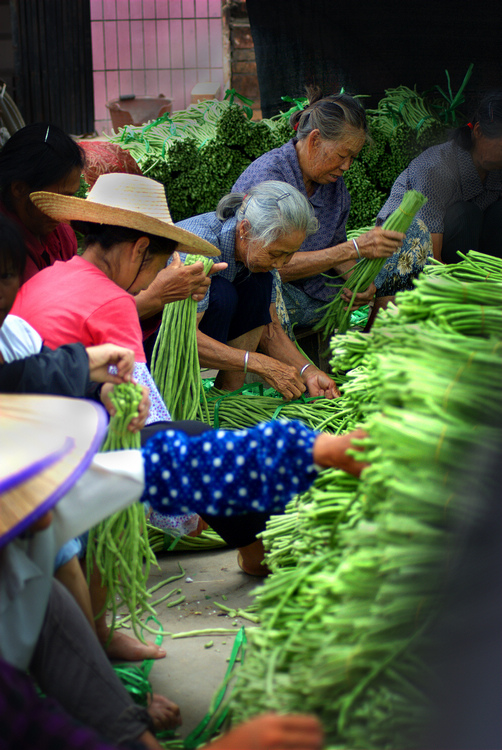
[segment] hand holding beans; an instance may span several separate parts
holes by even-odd
[[[112,344],[104,344],[99,346],[87,347],[86,351],[89,361],[89,376],[92,381],[106,383],[104,382],[113,383],[130,382],[134,366],[134,351]],[[116,366],[116,374],[110,374],[109,369],[110,364]]]
[[[205,275],[203,263],[199,262],[186,266],[181,260],[178,252],[174,252],[170,264],[160,271],[152,283],[143,294],[156,299],[158,309],[162,309],[165,304],[190,297],[196,301],[202,300],[205,295],[210,284],[210,277]],[[217,263],[211,268],[211,273],[225,269],[227,264]]]
[[[376,227],[362,234],[357,237],[357,243],[361,257],[371,259],[389,257],[392,255],[401,247],[405,237],[404,233],[391,230],[384,230],[380,227]]]
[[[143,394],[140,402],[138,406],[138,416],[133,418],[128,425],[128,429],[132,432],[138,432],[144,427],[150,411],[150,402],[149,391],[146,386],[141,386]],[[105,384],[101,390],[101,400],[111,417],[114,416],[116,411],[114,406],[111,400],[110,395],[113,389],[113,385],[109,384]]]

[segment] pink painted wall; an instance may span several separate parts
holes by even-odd
[[[223,50],[221,0],[90,0],[93,56],[96,131],[101,134],[112,130],[107,102],[126,94],[157,96],[161,93],[173,99],[173,110],[184,109],[190,104],[190,93],[196,82],[217,81],[223,89]]]

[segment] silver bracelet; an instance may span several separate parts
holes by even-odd
[[[356,250],[358,258],[359,259],[361,259],[361,256],[358,245],[355,239],[356,238],[352,238],[352,241]]]
[[[244,374],[248,373],[247,372],[249,356],[249,351],[247,351],[245,352],[244,361]]]
[[[300,370],[300,375],[303,375],[304,371],[313,364],[311,363],[306,363]]]

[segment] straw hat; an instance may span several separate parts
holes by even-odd
[[[0,394],[0,547],[4,546],[49,511],[87,469],[94,455],[99,449],[107,428],[107,419],[103,408],[94,401],[52,396]]]
[[[179,251],[211,257],[220,256],[220,250],[209,242],[189,231],[175,225],[171,218],[163,185],[155,180],[139,175],[119,173],[110,173],[99,176],[96,182],[85,199],[43,191],[38,191],[31,194],[30,199],[44,213],[56,220],[68,223],[75,220],[128,227],[145,233],[173,239],[184,246]]]

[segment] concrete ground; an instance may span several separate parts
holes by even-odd
[[[151,586],[180,573],[178,562],[183,566],[184,576],[166,585],[153,595],[152,601],[173,589],[181,589],[181,593],[175,593],[165,602],[156,607],[159,620],[164,630],[177,633],[210,628],[225,628],[237,633],[242,625],[248,628],[255,627],[253,623],[240,617],[231,618],[214,605],[215,601],[227,607],[247,609],[253,602],[250,592],[260,585],[262,579],[244,574],[237,566],[237,551],[225,548],[208,551],[167,553],[158,556],[160,570],[153,568],[147,585]],[[207,635],[177,639],[164,636],[163,643],[168,655],[163,659],[156,660],[150,673],[150,681],[154,691],[165,695],[180,706],[183,719],[180,735],[184,738],[196,727],[207,712],[211,701],[226,672],[235,636],[232,632],[228,635]],[[168,608],[170,602],[178,599],[183,595],[187,598],[181,604]],[[212,640],[213,646],[205,647]]]

